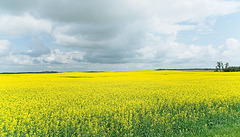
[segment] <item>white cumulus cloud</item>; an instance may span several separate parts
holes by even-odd
[[[51,33],[52,26],[51,22],[48,21],[43,19],[38,19],[28,14],[26,14],[21,16],[9,15],[0,15],[0,31],[1,35],[6,36],[14,36],[29,35],[33,35],[41,33]]]
[[[222,55],[225,59],[223,60],[228,60],[234,62],[236,65],[237,61],[238,63],[240,59],[240,40],[238,40],[240,39],[230,38],[226,40],[226,43],[223,48],[225,49],[223,50]]]

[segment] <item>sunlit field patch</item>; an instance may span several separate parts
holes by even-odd
[[[0,136],[102,136],[160,136],[183,135],[198,135],[202,132],[220,125],[226,125],[239,122],[240,111],[240,73],[196,72],[166,71],[131,71],[127,72],[112,72],[90,73],[66,73],[44,74],[0,74]]]

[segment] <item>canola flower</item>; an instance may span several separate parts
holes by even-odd
[[[219,124],[230,124],[239,121],[240,111],[240,73],[196,72],[166,71],[131,71],[127,72],[78,73],[35,74],[0,74],[0,136],[156,136],[187,135],[194,135]]]

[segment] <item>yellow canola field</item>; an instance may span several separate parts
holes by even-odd
[[[146,136],[193,135],[220,124],[230,124],[238,121],[240,114],[240,73],[202,72],[161,71],[160,71],[131,71],[127,72],[112,72],[90,73],[66,73],[44,74],[0,74],[0,136]]]

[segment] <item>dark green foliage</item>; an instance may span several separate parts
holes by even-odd
[[[240,66],[229,66],[229,63],[226,63],[224,68],[224,64],[221,62],[217,62],[217,66],[216,67],[215,72],[240,72]]]
[[[215,72],[222,72],[224,68],[223,65],[223,63],[221,62],[217,62],[217,66],[216,67]]]
[[[229,67],[224,69],[223,71],[226,72],[240,72],[240,66],[231,66]]]

